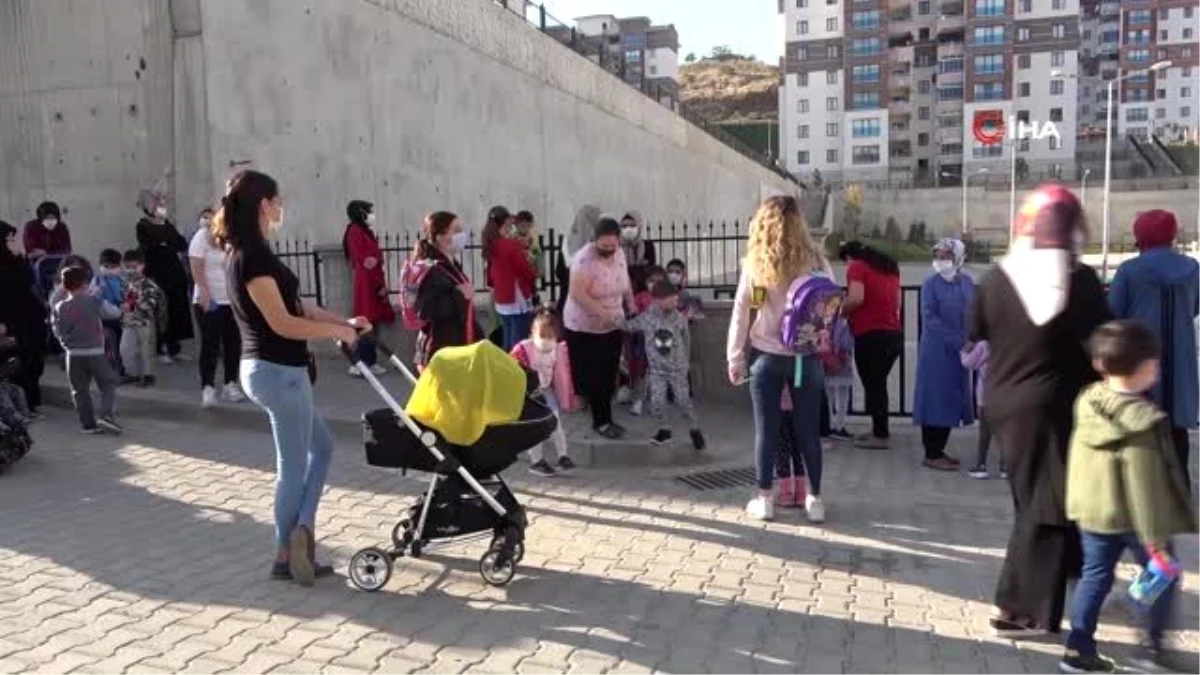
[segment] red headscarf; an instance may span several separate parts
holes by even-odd
[[[1008,276],[1032,323],[1037,326],[1045,325],[1065,309],[1069,288],[1069,280],[1086,233],[1086,226],[1080,203],[1071,191],[1059,184],[1045,184],[1026,197],[1012,224],[1012,239],[1008,253],[1000,264],[1000,269]]]
[[[1156,209],[1139,214],[1134,223],[1133,229],[1136,243],[1139,250],[1147,250],[1171,245],[1175,240],[1178,228],[1176,217],[1171,211]]]

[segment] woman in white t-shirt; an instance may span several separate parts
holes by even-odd
[[[217,404],[218,394],[215,384],[218,356],[222,356],[224,384],[220,391],[221,398],[233,404],[246,400],[239,386],[239,363],[241,355],[240,335],[231,307],[227,291],[225,251],[217,245],[208,228],[197,230],[190,241],[188,255],[194,283],[193,306],[201,334],[201,346],[199,364],[202,387],[202,405],[207,408]]]

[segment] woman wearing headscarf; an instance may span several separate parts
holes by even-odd
[[[961,363],[960,351],[965,344],[968,312],[975,292],[975,283],[961,269],[965,261],[965,245],[961,240],[947,238],[939,241],[933,248],[933,273],[923,283],[921,289],[921,327],[917,367],[913,419],[921,428],[925,457],[923,465],[934,470],[956,471],[960,462],[946,454],[945,450],[952,428],[974,423],[974,407],[969,373]]]
[[[193,338],[193,328],[190,308],[188,276],[182,261],[182,256],[188,249],[188,243],[169,219],[165,195],[155,190],[143,190],[139,193],[137,204],[144,214],[136,226],[137,242],[145,257],[145,274],[163,290],[167,300],[168,319],[166,327],[159,339],[160,361],[165,365],[173,364],[181,355],[181,341]]]
[[[1078,531],[1065,515],[1065,478],[1067,453],[1075,399],[1085,385],[1097,379],[1085,346],[1094,329],[1111,318],[1101,282],[1094,271],[1077,260],[1086,235],[1086,221],[1079,201],[1067,188],[1053,184],[1041,187],[1026,198],[1012,226],[1010,251],[979,285],[971,313],[969,339],[989,341],[990,355],[986,392],[988,420],[1003,452],[1016,514],[995,594],[996,611],[990,623],[995,634],[1016,639],[1059,630],[1063,614],[1067,580],[1078,575],[1081,558]]]
[[[1134,236],[1141,254],[1119,266],[1110,288],[1109,303],[1115,317],[1135,319],[1157,333],[1162,347],[1161,376],[1158,384],[1152,390],[1154,397],[1170,419],[1174,444],[1183,469],[1187,474],[1189,450],[1188,430],[1200,427],[1200,375],[1196,364],[1197,340],[1194,321],[1200,312],[1200,265],[1196,260],[1175,251],[1172,246],[1177,235],[1178,225],[1174,214],[1164,210],[1150,210],[1139,215],[1134,224]]]
[[[34,286],[31,267],[21,251],[16,228],[0,220],[0,236],[5,244],[0,249],[0,297],[4,298],[0,305],[0,323],[4,328],[4,334],[15,338],[22,366],[13,382],[23,389],[30,409],[35,412],[42,406],[40,380],[44,370],[44,351],[47,339],[46,309]]]
[[[585,205],[578,212],[562,244],[556,263],[555,275],[558,285],[557,311],[561,318],[570,288],[570,262],[576,253],[591,242],[595,228],[601,217],[602,213],[598,206],[591,205]]]
[[[646,291],[646,279],[649,269],[658,264],[654,243],[645,238],[645,227],[642,216],[639,211],[630,211],[623,216],[621,223],[621,246],[627,262],[629,276],[634,294]]]
[[[353,311],[355,315],[364,317],[376,326],[391,324],[395,319],[385,272],[385,260],[373,228],[375,221],[374,204],[356,199],[348,203],[346,211],[349,222],[345,229],[343,239],[343,251],[351,268],[352,282]],[[356,353],[358,361],[369,367],[375,375],[385,374],[386,369],[378,364],[376,344],[370,336],[364,336],[358,341]],[[351,365],[348,372],[353,377],[362,376],[357,366]]]

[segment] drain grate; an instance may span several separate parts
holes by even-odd
[[[698,491],[707,491],[749,486],[756,484],[756,472],[754,468],[750,467],[697,472],[678,476],[675,479]]]

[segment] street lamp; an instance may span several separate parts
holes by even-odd
[[[1086,215],[1087,205],[1086,201],[1087,179],[1092,174],[1092,169],[1086,169],[1081,177],[1081,201],[1083,205],[1083,209]]]
[[[975,170],[974,174],[966,174],[964,171],[961,175],[962,187],[962,231],[964,236],[969,233],[968,216],[968,182],[969,175],[980,175],[989,173],[989,169],[985,167]],[[951,178],[957,175],[950,172],[943,171],[939,174],[944,178]]]
[[[1130,72],[1107,81],[1106,106],[1106,134],[1104,168],[1104,180],[1102,214],[1102,279],[1107,282],[1108,276],[1110,225],[1111,162],[1113,136],[1113,108],[1114,88],[1116,84],[1131,77],[1161,70],[1172,66],[1172,60],[1163,60],[1155,63],[1146,68]],[[1078,74],[1065,74],[1055,69],[1050,74],[1055,77],[1067,77],[1073,79],[1078,79]]]

